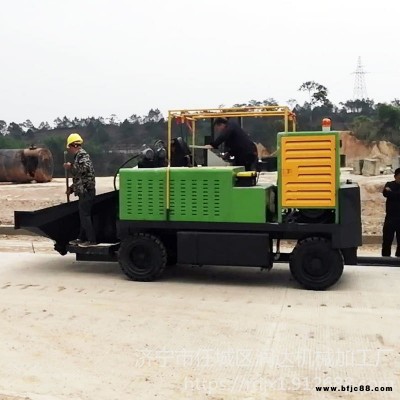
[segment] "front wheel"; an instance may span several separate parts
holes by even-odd
[[[311,237],[298,242],[291,255],[290,260],[290,269],[293,277],[302,285],[307,289],[316,290],[324,290],[336,283],[340,278],[343,272],[344,263],[341,252],[337,249],[333,249],[327,239],[320,237]]]
[[[163,272],[166,266],[167,260],[167,253],[164,244],[155,236],[143,233],[138,233],[124,239],[119,250],[119,263],[122,270],[127,276],[130,279],[137,281],[152,281],[158,278]]]

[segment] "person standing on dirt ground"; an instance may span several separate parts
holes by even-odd
[[[258,154],[257,148],[254,142],[250,138],[248,134],[236,123],[232,121],[229,121],[225,118],[218,117],[215,120],[213,125],[214,129],[219,135],[215,140],[205,147],[209,149],[217,149],[223,142],[229,149],[229,154],[235,157],[234,166],[244,166],[246,171],[255,171],[257,166]]]
[[[97,245],[95,232],[91,217],[91,213],[96,193],[95,186],[95,174],[93,164],[88,153],[82,148],[83,140],[81,136],[77,133],[73,133],[67,137],[67,148],[69,153],[74,156],[74,160],[72,164],[68,162],[63,164],[64,168],[71,172],[73,183],[67,190],[67,194],[73,194],[79,198],[78,206],[80,221],[80,230],[78,238],[69,243],[85,247]]]
[[[400,168],[397,168],[394,173],[395,180],[386,183],[383,190],[383,195],[386,199],[386,214],[383,227],[382,250],[382,256],[391,257],[391,248],[395,233],[396,233],[397,247],[395,254],[396,257],[400,257]]]

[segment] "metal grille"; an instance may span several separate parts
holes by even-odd
[[[220,217],[221,213],[221,185],[219,180],[195,179],[191,179],[187,180],[174,180],[171,182],[170,201],[171,206],[170,215],[182,218],[208,219],[215,217]]]
[[[126,211],[128,215],[133,216],[138,219],[147,219],[153,217],[158,217],[164,215],[164,183],[162,179],[155,178],[155,179],[132,179],[128,178],[126,182]],[[136,176],[132,177],[136,178]]]

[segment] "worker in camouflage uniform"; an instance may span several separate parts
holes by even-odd
[[[91,216],[92,207],[94,202],[95,194],[95,174],[93,164],[88,153],[82,148],[83,140],[79,134],[73,133],[67,138],[67,146],[68,152],[74,156],[74,160],[72,164],[68,162],[64,164],[64,168],[70,171],[73,179],[73,184],[67,190],[67,194],[75,194],[79,199],[78,205],[80,221],[80,232],[78,238],[69,243],[85,247],[97,245],[95,232],[92,221]]]

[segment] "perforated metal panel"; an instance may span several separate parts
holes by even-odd
[[[183,221],[187,220],[196,221],[225,221],[229,220],[231,197],[231,193],[235,171],[231,168],[189,168],[188,169],[176,168],[171,170],[171,188],[170,219],[173,221]]]
[[[266,222],[267,189],[262,187],[238,188],[234,187],[235,174],[243,169],[242,167],[204,167],[200,168],[170,168],[170,198],[169,221],[227,222]],[[167,221],[166,201],[167,191],[166,182],[167,172],[165,168],[146,169],[120,169],[120,189],[119,198],[120,210],[119,214],[121,220],[156,221]]]
[[[120,171],[120,218],[132,220],[164,220],[166,215],[165,206],[165,174],[155,169],[143,169],[139,172],[138,170],[131,170],[128,169]]]
[[[171,210],[170,215],[172,219],[177,218],[193,218],[201,220],[208,220],[211,218],[219,218],[221,215],[221,182],[217,179],[191,179],[179,178],[175,177],[171,182]]]

